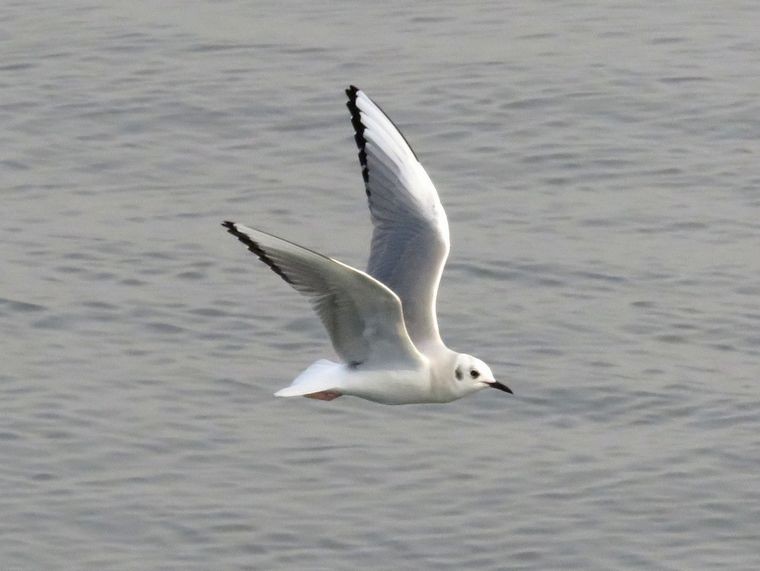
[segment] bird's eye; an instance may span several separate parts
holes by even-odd
[[[480,374],[476,369],[475,371],[474,369],[470,371],[470,374],[471,378],[476,379],[480,376]]]
[[[457,380],[462,380],[463,375],[462,374],[461,368],[457,367],[455,371],[455,376]]]

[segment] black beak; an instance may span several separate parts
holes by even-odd
[[[497,389],[506,392],[510,394],[514,394],[512,390],[507,386],[499,382],[493,381],[495,382],[488,383],[491,388]]]

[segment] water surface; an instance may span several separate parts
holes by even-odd
[[[2,204],[0,302],[0,566],[4,569],[756,569],[760,564],[760,222],[759,12],[754,2],[676,3],[516,2],[358,5],[320,1],[286,7],[277,2],[132,3],[8,2],[2,12],[0,91]],[[446,406],[385,407],[347,397],[330,403],[271,397],[313,360],[331,353],[321,326],[304,301],[224,233],[218,223],[227,218],[253,224],[363,268],[371,230],[343,90],[351,82],[368,91],[401,126],[436,184],[449,215],[454,246],[439,295],[441,329],[449,346],[479,355],[517,392],[514,399],[492,390]]]

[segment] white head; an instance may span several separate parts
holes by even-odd
[[[495,388],[512,394],[512,390],[505,385],[494,380],[492,371],[486,363],[468,354],[458,354],[454,364],[454,368],[451,372],[455,392],[461,397],[485,388]]]

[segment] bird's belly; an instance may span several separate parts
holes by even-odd
[[[343,394],[350,395],[383,404],[408,404],[430,402],[435,402],[430,393],[429,377],[426,370],[417,370],[390,371],[384,370],[371,371],[354,370],[347,375],[341,389]]]

